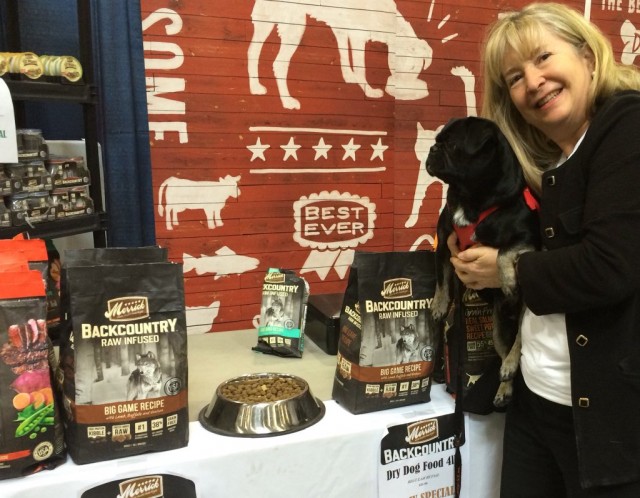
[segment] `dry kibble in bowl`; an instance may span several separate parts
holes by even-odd
[[[294,398],[303,392],[305,388],[299,381],[289,377],[258,377],[256,378],[249,378],[235,381],[222,385],[220,389],[220,395],[229,400],[250,404],[255,403],[272,402]]]

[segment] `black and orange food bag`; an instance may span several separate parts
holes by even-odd
[[[34,270],[0,273],[3,283],[0,287],[0,479],[4,479],[28,475],[46,469],[54,468],[65,460],[63,430],[52,388],[52,379],[55,366],[55,358],[51,342],[47,334],[45,290],[41,272]]]

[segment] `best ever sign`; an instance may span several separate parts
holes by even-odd
[[[376,218],[375,207],[367,198],[347,193],[340,193],[336,191],[313,194],[308,197],[303,197],[294,204],[295,233],[293,238],[302,246],[317,249],[339,249],[354,248],[373,237],[374,222]]]
[[[342,276],[353,259],[353,250],[373,237],[373,231],[376,218],[375,205],[368,198],[336,191],[324,191],[317,194],[312,194],[308,197],[304,196],[293,204],[295,224],[294,239],[301,247],[308,247],[312,250],[302,269],[302,273],[315,270],[323,279],[332,267]]]

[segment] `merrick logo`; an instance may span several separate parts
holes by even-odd
[[[136,320],[146,318],[149,316],[148,298],[144,296],[128,296],[111,300],[107,304],[108,310],[105,314],[105,317],[111,321],[116,322],[122,322]]]
[[[429,420],[424,420],[411,424],[407,425],[407,436],[404,440],[410,444],[423,444],[439,437],[438,419],[427,419]]]
[[[399,278],[395,279],[384,281],[383,289],[381,292],[382,297],[386,299],[395,299],[409,297],[412,295],[412,280],[405,278]]]
[[[264,280],[264,282],[269,283],[284,283],[285,281],[285,275],[284,273],[276,272],[266,273]]]
[[[124,481],[119,483],[120,493],[117,498],[160,498],[164,497],[162,476],[144,476]]]

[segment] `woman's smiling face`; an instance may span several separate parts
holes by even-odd
[[[588,126],[588,105],[589,87],[592,81],[593,57],[588,49],[578,49],[544,28],[540,33],[538,42],[530,55],[523,56],[515,50],[511,50],[506,53],[503,62],[503,75],[513,104],[527,122],[537,128],[558,145],[568,155]]]

